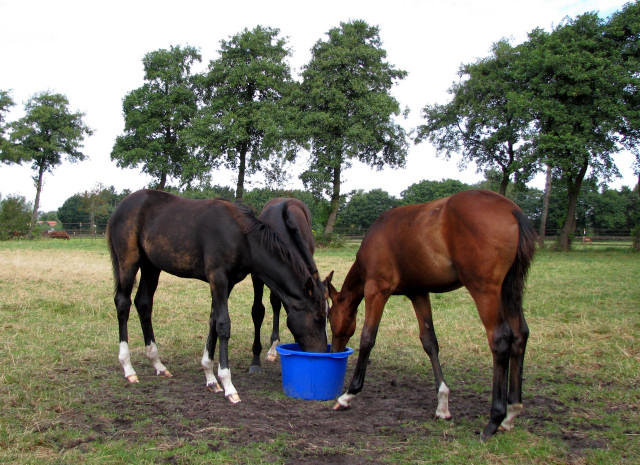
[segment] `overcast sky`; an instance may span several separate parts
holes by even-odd
[[[411,108],[410,118],[404,122],[407,131],[421,124],[420,113],[424,105],[449,101],[447,91],[456,79],[459,66],[489,55],[491,44],[504,37],[516,44],[524,41],[528,32],[537,27],[549,30],[567,16],[573,18],[588,11],[597,11],[605,19],[627,2],[620,0],[394,0],[325,0],[321,2],[265,0],[226,1],[50,0],[0,0],[0,90],[9,90],[17,105],[7,118],[10,122],[22,116],[25,102],[37,92],[50,91],[67,95],[71,110],[85,113],[84,122],[96,132],[85,140],[83,152],[89,157],[85,161],[73,164],[66,161],[45,176],[40,209],[44,211],[56,210],[69,196],[92,189],[99,183],[121,190],[144,188],[151,180],[138,170],[117,168],[110,155],[115,138],[123,132],[122,99],[127,93],[143,85],[142,57],[147,53],[175,45],[191,45],[200,49],[204,61],[198,70],[205,69],[209,61],[216,58],[221,40],[258,25],[279,29],[294,53],[290,62],[296,77],[310,58],[310,49],[320,39],[325,40],[327,31],[342,22],[359,19],[378,26],[388,62],[409,73],[392,91],[402,106]],[[411,147],[405,169],[377,171],[357,164],[343,175],[343,190],[381,188],[396,196],[409,185],[419,181],[452,178],[471,183],[482,179],[473,166],[460,173],[455,158],[448,161],[437,157],[431,144],[427,142]],[[0,164],[0,195],[19,194],[33,202],[35,192],[30,165],[12,166]],[[615,158],[624,177],[610,185],[616,188],[635,185],[631,154],[623,153]],[[213,184],[235,186],[235,174],[222,170],[213,174]],[[260,186],[259,177],[249,179],[248,189]],[[296,174],[287,187],[301,188]]]

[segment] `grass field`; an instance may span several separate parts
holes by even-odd
[[[640,464],[640,256],[623,249],[588,248],[565,254],[540,251],[532,267],[525,296],[525,313],[531,332],[525,363],[524,398],[525,409],[512,432],[498,434],[484,445],[477,438],[489,415],[491,358],[482,326],[466,290],[433,296],[434,322],[439,341],[444,372],[451,389],[450,408],[455,420],[447,422],[432,419],[435,396],[430,364],[418,341],[416,321],[408,300],[395,296],[387,305],[362,394],[348,412],[331,412],[332,402],[308,402],[285,397],[279,386],[279,367],[267,366],[257,382],[244,373],[251,359],[252,327],[250,315],[252,288],[248,279],[237,285],[230,299],[231,322],[230,363],[243,403],[236,407],[206,391],[200,363],[210,306],[207,284],[162,274],[155,301],[154,326],[163,361],[176,377],[170,379],[156,378],[145,357],[137,316],[133,310],[129,327],[132,361],[141,378],[140,385],[128,385],[117,361],[117,330],[109,256],[103,240],[0,242],[0,463],[43,464],[366,463],[482,464]],[[323,274],[335,269],[334,282],[339,289],[357,250],[350,245],[337,249],[318,249],[315,260]],[[267,347],[271,318],[268,311],[262,334],[263,345]],[[287,423],[306,416],[308,429],[290,428]],[[362,317],[360,312],[357,333],[348,346],[358,348]],[[349,360],[347,383],[355,365],[355,356]],[[284,328],[282,342],[292,342],[292,335]],[[384,410],[391,400],[404,407]]]

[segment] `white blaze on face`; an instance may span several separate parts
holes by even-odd
[[[159,375],[166,373],[167,371],[166,367],[162,364],[156,344],[153,342],[151,342],[150,345],[146,346],[146,354],[148,358],[151,362],[156,371],[156,374]]]
[[[118,358],[120,363],[124,370],[124,377],[128,378],[136,373],[131,364],[129,347],[127,342],[122,341],[124,342],[120,342],[119,349],[119,354]]]
[[[452,418],[448,408],[448,399],[450,390],[443,381],[439,388],[437,396],[438,400],[438,405],[436,411],[436,417],[444,419]]]

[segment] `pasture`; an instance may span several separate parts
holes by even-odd
[[[243,401],[237,406],[206,390],[200,362],[207,332],[210,298],[207,284],[162,274],[155,298],[154,327],[163,362],[175,377],[168,379],[156,377],[144,354],[141,332],[133,309],[129,327],[132,361],[140,377],[140,384],[128,384],[118,362],[118,334],[109,256],[103,240],[82,239],[67,241],[0,242],[0,463],[33,464],[233,464],[238,463],[343,464],[637,464],[640,458],[640,255],[621,249],[580,249],[567,254],[539,251],[533,263],[525,296],[525,315],[531,331],[524,368],[523,411],[512,432],[498,434],[487,443],[477,441],[490,412],[491,357],[484,332],[471,299],[465,289],[433,296],[434,320],[445,378],[451,389],[450,405],[453,421],[433,420],[437,402],[431,366],[418,340],[416,319],[408,299],[396,296],[387,304],[363,389],[346,412],[332,411],[333,401],[313,402],[287,398],[281,391],[279,364],[265,364],[261,375],[248,375],[253,335],[251,317],[252,287],[249,278],[237,285],[230,297],[232,328],[229,357],[234,383]],[[358,248],[350,245],[340,249],[324,248],[316,251],[316,261],[323,275],[335,269],[334,283],[339,289]],[[262,345],[268,347],[271,319],[269,308],[262,332]],[[356,334],[347,345],[357,349],[364,310],[360,309]],[[357,352],[349,360],[346,383],[351,380]],[[282,343],[294,342],[289,330],[282,330]]]

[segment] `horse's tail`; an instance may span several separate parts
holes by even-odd
[[[113,276],[115,285],[117,287],[120,280],[120,271],[119,262],[112,241],[112,232],[111,221],[107,224],[106,235],[106,240],[109,250],[111,259]]]
[[[523,295],[526,277],[536,249],[536,233],[533,227],[523,212],[519,209],[516,209],[512,212],[517,222],[519,229],[519,239],[516,257],[503,282],[501,293],[502,305],[506,315],[514,316],[521,314]]]

